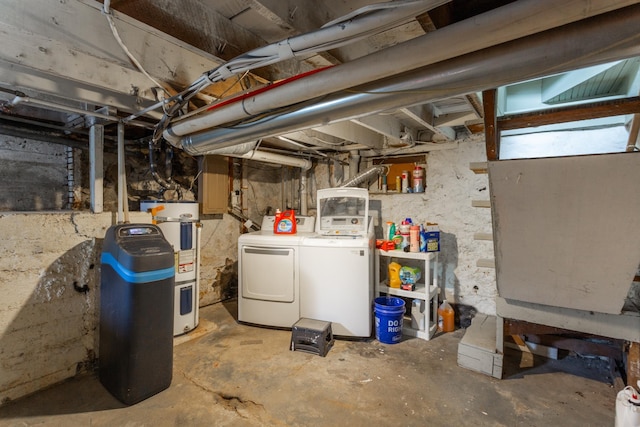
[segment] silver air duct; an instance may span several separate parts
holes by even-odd
[[[232,146],[248,141],[324,125],[377,113],[386,110],[432,101],[568,71],[588,66],[640,55],[640,34],[637,30],[640,19],[640,5],[635,5],[506,43],[408,72],[388,79],[352,88],[348,94],[337,93],[315,99],[297,107],[295,111],[277,112],[253,123],[227,128],[219,128],[182,138],[182,145],[185,151],[194,155],[204,154],[214,149]]]
[[[210,112],[174,122],[163,136],[173,145],[180,147],[180,137],[243,119],[282,107],[291,106],[304,101],[398,74],[398,70],[408,71],[519,38],[635,3],[628,0],[569,0],[561,2],[554,0],[521,0],[449,26],[378,52],[297,80],[251,95],[224,101],[219,106],[213,105]],[[433,46],[448,46],[447,49],[434,49]],[[313,32],[307,36],[313,38]]]
[[[387,167],[383,166],[373,166],[360,173],[339,186],[340,187],[354,187],[358,185],[363,182],[368,181],[372,177],[378,175],[385,174]]]

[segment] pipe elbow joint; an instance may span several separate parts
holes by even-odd
[[[164,131],[162,135],[165,140],[171,145],[176,148],[185,150],[184,149],[181,137],[174,134],[171,130],[172,129],[168,129]]]

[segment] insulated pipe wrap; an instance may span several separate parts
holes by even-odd
[[[218,126],[277,108],[294,104],[358,85],[395,75],[401,70],[408,71],[505,42],[636,3],[629,0],[569,0],[561,2],[554,0],[520,0],[467,20],[462,21],[381,51],[323,71],[317,74],[259,94],[246,100],[219,107],[212,112],[175,123],[165,133],[165,138],[175,145],[181,136]],[[436,49],[432,47],[446,45],[448,49]],[[316,33],[309,33],[298,38],[311,37]],[[536,15],[535,21],[529,18]]]
[[[338,93],[320,98],[313,104],[295,111],[269,116],[248,126],[232,129],[223,128],[192,135],[181,141],[188,152],[206,152],[216,148],[232,146],[253,139],[269,137],[373,114],[386,110],[452,97],[598,64],[640,55],[640,33],[637,29],[640,21],[640,5],[634,5],[531,36],[458,57],[376,82],[352,88],[349,95]]]

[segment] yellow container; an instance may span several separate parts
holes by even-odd
[[[401,288],[401,282],[399,272],[401,268],[400,264],[396,262],[390,262],[388,266],[388,273],[389,287],[394,288]]]

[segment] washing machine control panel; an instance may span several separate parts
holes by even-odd
[[[364,217],[360,216],[333,216],[331,217],[325,217],[321,218],[320,229],[322,235],[348,235],[350,236],[363,234],[363,229],[366,230],[366,227],[363,226],[364,222]]]

